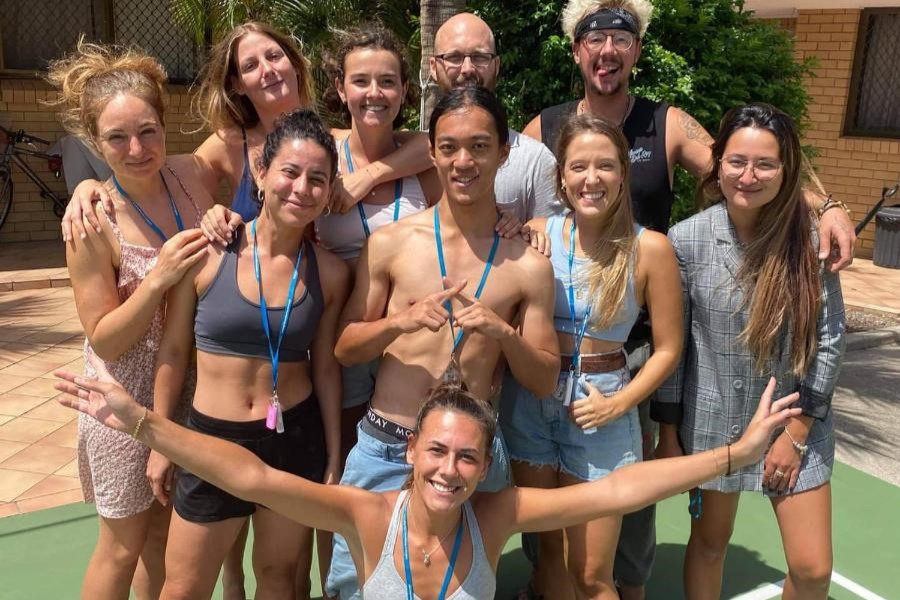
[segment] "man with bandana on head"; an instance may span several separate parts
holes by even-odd
[[[674,106],[629,94],[630,75],[640,56],[643,40],[654,8],[648,0],[569,0],[562,13],[563,29],[572,44],[573,57],[581,72],[584,83],[584,97],[545,109],[527,125],[523,133],[543,142],[553,152],[562,122],[570,115],[588,113],[620,124],[630,146],[630,183],[634,216],[638,224],[663,233],[667,231],[675,198],[672,185],[675,166],[680,165],[695,177],[700,177],[710,167],[712,138],[694,118]],[[617,584],[623,599],[643,598],[645,583],[649,577],[655,551],[654,506],[624,517],[614,569]],[[820,222],[820,259],[829,259],[829,270],[836,271],[851,263],[855,236],[848,216],[843,210],[829,210],[822,214]],[[640,319],[626,343],[630,368],[635,371],[642,366],[650,352],[650,330],[645,319]],[[668,456],[681,453],[673,427],[661,427],[656,456]],[[650,403],[650,398],[640,406],[645,458],[653,456],[653,425],[649,418]],[[826,198],[808,192],[811,208],[820,208]],[[654,420],[671,423],[671,416],[653,413]],[[532,558],[536,553],[530,543],[525,541],[526,552]]]

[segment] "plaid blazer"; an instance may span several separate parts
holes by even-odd
[[[700,452],[738,440],[750,422],[771,374],[778,382],[775,399],[799,390],[802,413],[816,418],[807,442],[811,449],[804,459],[795,492],[816,487],[830,478],[834,452],[833,425],[830,403],[839,371],[844,344],[844,308],[838,275],[822,271],[823,297],[818,322],[818,349],[805,376],[799,378],[791,371],[788,348],[768,364],[763,375],[756,370],[749,350],[737,339],[747,324],[748,312],[743,305],[744,297],[736,282],[742,251],[723,201],[673,227],[668,234],[675,250],[683,285],[685,341],[678,367],[659,389],[652,406],[654,419],[664,423],[678,424],[680,441],[686,453]],[[700,487],[726,492],[761,489],[762,462],[726,477],[721,477]]]

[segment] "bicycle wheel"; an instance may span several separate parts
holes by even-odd
[[[3,166],[0,170],[0,227],[2,227],[9,214],[12,202],[13,194],[13,183],[9,169]]]

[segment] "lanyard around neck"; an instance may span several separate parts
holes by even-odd
[[[393,222],[395,222],[399,219],[400,205],[400,201],[403,189],[403,180],[399,178],[395,180],[394,193]],[[356,204],[366,238],[370,237],[371,233],[367,217],[365,213],[362,200]],[[349,173],[354,173],[354,168],[352,158],[349,147],[349,137],[344,139],[343,147],[346,161]]]
[[[116,176],[114,174],[112,178],[115,187],[120,196],[127,200],[130,204],[144,221],[164,243],[169,239],[162,230],[147,214],[144,210],[122,187]],[[159,174],[168,197],[169,203],[179,232],[184,231],[184,226],[182,218],[169,188],[161,172]]]
[[[411,494],[410,492],[404,505],[402,519],[402,543],[404,566],[406,582],[407,600],[414,600],[415,596],[414,592],[409,554],[408,533],[408,510]],[[463,516],[461,512],[460,517],[460,522],[456,534],[448,565],[439,595],[437,600],[444,600],[451,581],[457,560],[461,545],[463,530]]]
[[[261,268],[258,252],[257,235],[257,223],[258,219],[254,219],[251,225],[251,229],[253,240],[253,261],[255,277],[258,285],[259,297],[259,304],[261,323],[267,339],[272,371],[272,379],[273,401],[277,400],[277,390],[280,349],[284,339],[293,305],[303,254],[303,248],[302,243],[295,263],[293,273],[290,281],[285,305],[277,341],[273,345],[268,316],[268,310],[263,291]]]
[[[573,272],[573,268],[575,257],[575,247],[576,225],[575,215],[573,212],[570,230],[570,240],[569,245],[568,268],[569,281],[567,287],[568,301],[573,330],[575,337],[570,371],[575,371],[579,370],[580,347],[586,332],[586,329],[591,311],[592,305],[588,303],[580,328],[577,325]]]
[[[476,300],[479,300],[488,279],[500,240],[498,232],[494,231],[492,244],[487,261],[484,268],[481,279],[477,288],[474,296]],[[442,243],[440,221],[438,208],[436,205],[433,210],[434,216],[434,224],[435,240],[441,276],[443,286],[443,279],[447,277],[447,272]],[[455,351],[463,338],[464,332],[461,330],[455,334],[452,351]],[[446,308],[450,314],[450,323],[451,331],[453,330],[452,317],[452,305],[449,299],[445,303]]]

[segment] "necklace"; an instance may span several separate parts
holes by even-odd
[[[629,94],[626,101],[626,106],[622,117],[619,123],[620,127],[624,125],[633,108],[635,101],[634,97]],[[583,97],[579,102],[576,108],[576,114],[581,115],[586,112],[585,107],[585,102]]]
[[[415,600],[415,595],[413,587],[411,564],[410,566],[408,539],[408,520],[409,500],[408,497],[403,509],[402,520],[401,527],[402,543],[404,570],[407,595],[407,600]],[[462,540],[463,528],[463,523],[462,514],[460,514],[460,521],[456,529],[456,535],[439,595],[437,600],[444,600],[452,578],[459,553]]]
[[[426,552],[423,548],[421,551],[423,556],[423,562],[426,567],[429,567],[431,564],[431,555],[440,547],[441,547],[455,529],[456,527],[454,526],[447,532],[431,550]]]

